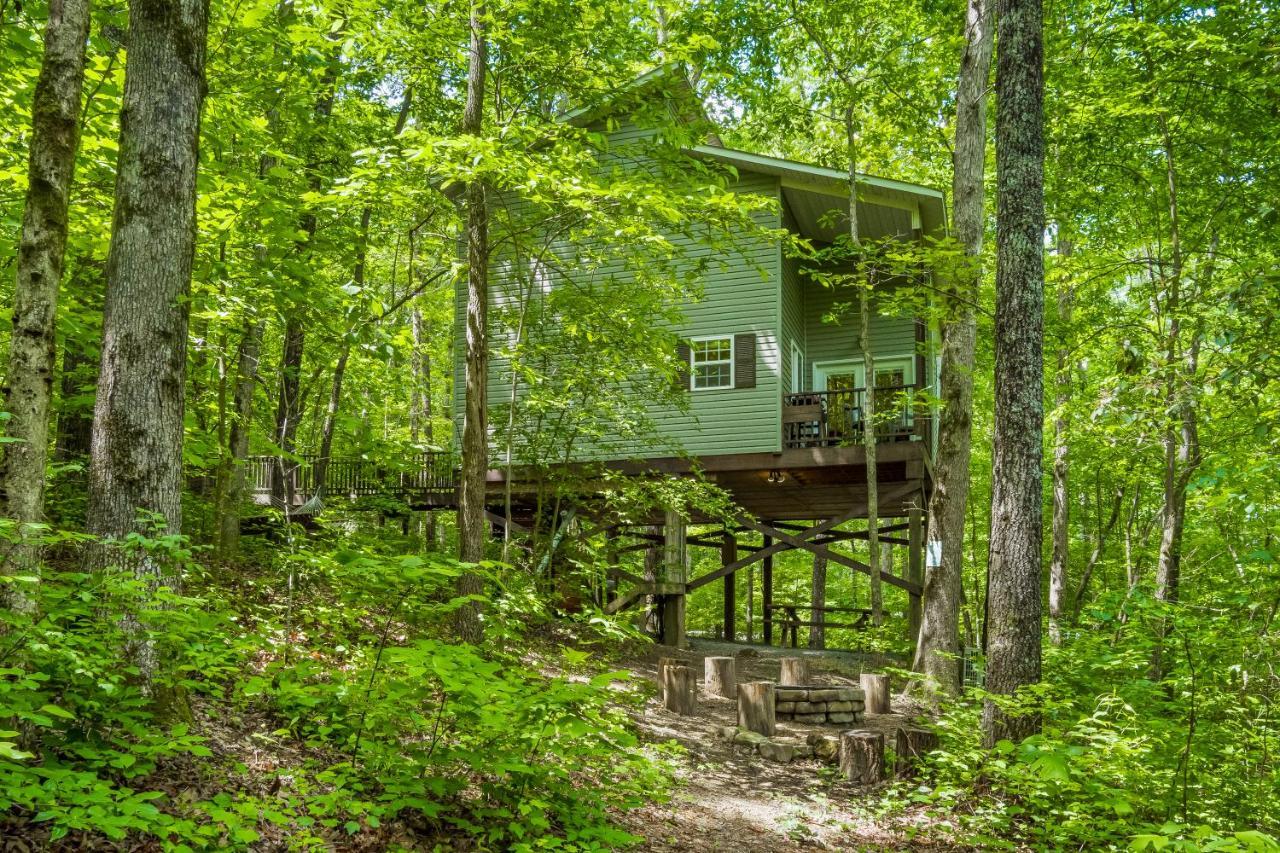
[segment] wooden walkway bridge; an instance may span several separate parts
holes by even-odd
[[[253,456],[246,459],[246,481],[254,502],[264,506],[272,503],[273,484],[287,478],[292,479],[295,506],[303,506],[317,497],[319,479],[323,468],[324,485],[322,499],[346,498],[350,500],[379,495],[398,498],[416,509],[442,508],[456,506],[458,483],[458,462],[453,454],[441,452],[421,452],[392,462],[356,457],[330,457],[325,467],[320,456],[309,454],[286,458],[274,456]]]

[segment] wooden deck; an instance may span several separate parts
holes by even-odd
[[[864,388],[786,395],[782,401],[782,433],[778,451],[644,459],[603,463],[608,469],[634,476],[693,476],[695,472],[727,491],[738,505],[757,518],[783,521],[831,518],[861,507],[854,517],[864,517],[867,500]],[[912,509],[922,509],[931,483],[931,418],[916,405],[923,397],[918,387],[878,389],[885,397],[876,419],[879,514],[884,518],[905,517]],[[337,456],[329,459],[323,498],[327,500],[392,496],[419,510],[456,508],[459,479],[457,457],[446,452],[423,452],[395,460]],[[256,503],[272,504],[273,483],[291,477],[295,508],[315,497],[321,459],[316,455],[304,455],[283,459],[266,455],[247,459],[249,487]],[[510,486],[518,522],[532,514],[535,483],[517,466]],[[493,496],[490,509],[497,511],[506,493],[506,469],[489,470],[486,490]],[[588,466],[581,465],[583,497],[596,493]]]

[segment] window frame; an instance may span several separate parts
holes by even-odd
[[[731,333],[698,336],[687,338],[689,349],[689,387],[691,392],[731,390],[736,387],[735,335]],[[698,373],[697,366],[720,365],[725,363],[729,365],[728,384],[702,387],[697,386]],[[727,341],[728,349],[728,359],[718,359],[711,361],[705,361],[700,363],[696,361],[696,350],[697,344],[711,341]]]

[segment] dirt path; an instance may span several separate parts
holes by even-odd
[[[678,716],[665,710],[655,694],[634,717],[643,737],[658,742],[676,740],[686,751],[676,764],[681,786],[671,803],[651,805],[623,816],[624,826],[647,839],[642,849],[656,851],[731,851],[737,853],[814,850],[945,850],[945,846],[908,841],[911,817],[889,823],[871,813],[877,801],[866,789],[844,781],[833,768],[814,759],[798,760],[784,766],[715,737],[714,726],[736,724],[736,702],[710,695],[701,689],[702,659],[709,655],[738,656],[738,681],[777,680],[781,656],[800,654],[809,658],[813,683],[834,685],[855,684],[863,668],[871,669],[880,662],[846,652],[825,653],[757,647],[743,655],[744,646],[695,640],[693,649],[682,653],[666,647],[652,647],[644,656],[624,662],[639,680],[654,684],[659,656],[689,657],[699,681],[699,704],[695,716]],[[895,700],[894,714],[869,716],[858,728],[881,730],[890,735],[909,718]],[[803,737],[811,732],[835,733],[839,728],[779,722],[779,734]]]

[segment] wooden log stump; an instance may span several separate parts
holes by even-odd
[[[839,767],[846,779],[858,784],[876,784],[884,779],[884,763],[885,739],[882,733],[863,731],[850,731],[840,734]]]
[[[663,683],[663,673],[667,666],[671,665],[684,666],[688,666],[689,661],[683,658],[668,656],[659,657],[657,669],[657,682],[660,687]]]
[[[938,747],[939,742],[936,733],[926,729],[905,727],[896,729],[895,742],[895,776],[899,779],[911,778],[915,776],[928,753]]]
[[[738,716],[739,726],[770,738],[775,734],[776,727],[774,682],[749,682],[738,685]]]
[[[733,657],[705,657],[704,666],[704,684],[709,694],[728,698],[735,698],[737,694],[736,673],[736,662]]]
[[[860,677],[860,685],[865,694],[865,712],[869,714],[886,714],[891,713],[889,687],[889,676],[885,674],[873,673],[863,673]]]
[[[801,686],[809,684],[809,669],[807,660],[799,657],[785,657],[780,659],[781,669],[779,684],[786,686]]]
[[[688,666],[669,664],[662,671],[662,696],[664,707],[678,715],[694,715],[696,708],[696,682],[692,671]]]

